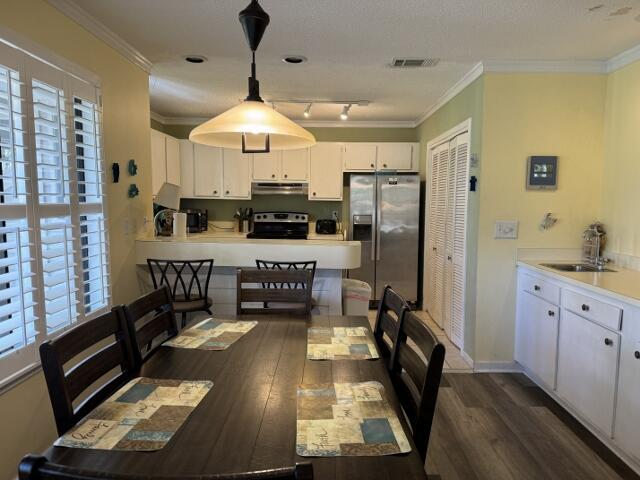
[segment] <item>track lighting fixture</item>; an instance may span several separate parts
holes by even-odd
[[[340,119],[343,120],[347,120],[351,106],[351,104],[349,104],[344,106],[342,111],[340,115]]]
[[[309,118],[310,116],[310,112],[312,105],[312,103],[309,103],[305,109],[303,114],[305,118]]]

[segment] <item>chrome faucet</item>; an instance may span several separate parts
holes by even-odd
[[[603,224],[599,222],[595,222],[589,226],[589,228],[582,233],[583,240],[583,257],[586,262],[596,267],[603,267],[610,260],[604,257],[603,253],[606,242],[606,233]]]

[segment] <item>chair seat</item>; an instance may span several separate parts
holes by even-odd
[[[210,308],[212,305],[212,299],[210,297],[194,300],[184,300],[177,297],[173,302],[173,306],[176,313],[191,312],[203,310]]]

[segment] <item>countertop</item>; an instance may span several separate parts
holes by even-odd
[[[137,240],[144,241],[173,242],[213,242],[230,240],[236,242],[242,242],[253,243],[257,242],[262,243],[295,244],[320,241],[321,243],[330,242],[345,241],[343,234],[338,234],[324,235],[313,232],[308,233],[307,240],[265,239],[246,239],[246,233],[234,231],[213,231],[209,230],[205,232],[188,234],[188,236],[179,238],[171,236],[155,236],[152,234],[138,237]]]
[[[623,302],[635,305],[640,307],[640,271],[630,270],[617,267],[614,263],[606,266],[616,272],[567,272],[555,270],[541,265],[544,263],[576,263],[574,262],[567,262],[532,260],[519,260],[516,265],[535,270],[545,275],[603,295],[613,297]]]

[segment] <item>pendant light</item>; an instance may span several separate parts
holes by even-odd
[[[257,0],[253,0],[239,15],[239,20],[242,25],[247,42],[252,52],[251,75],[248,80],[248,95],[242,103],[194,128],[190,133],[189,138],[193,142],[211,146],[230,148],[241,148],[244,153],[268,153],[271,148],[282,150],[305,148],[315,144],[315,139],[312,134],[263,102],[259,92],[259,82],[256,77],[255,54],[270,19],[269,15],[262,9]]]

